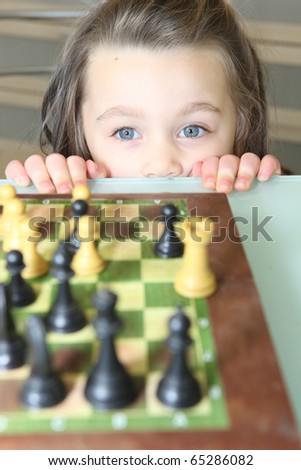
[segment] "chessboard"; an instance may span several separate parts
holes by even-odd
[[[281,448],[299,448],[298,439],[293,417],[250,269],[226,198],[223,194],[181,194],[131,195],[94,195],[89,203],[89,214],[98,219],[100,238],[97,247],[105,263],[105,269],[98,274],[85,276],[75,275],[70,280],[72,296],[85,312],[87,326],[73,333],[47,332],[47,341],[54,369],[61,377],[67,388],[66,398],[56,406],[37,410],[25,409],[20,400],[20,390],[29,372],[27,364],[16,369],[0,372],[0,444],[9,449],[13,439],[20,443],[30,442],[42,448],[52,442],[65,442],[70,449],[79,438],[95,448],[152,448],[167,448],[185,443],[185,448]],[[177,209],[179,221],[192,217],[211,217],[215,224],[215,231],[208,249],[209,262],[217,280],[217,291],[208,298],[189,299],[178,294],[174,287],[174,280],[182,262],[181,258],[160,259],[154,252],[154,246],[162,231],[162,207],[172,203]],[[115,410],[97,410],[85,399],[84,389],[88,374],[97,356],[100,345],[91,323],[97,314],[92,300],[94,293],[104,288],[117,294],[117,312],[124,325],[116,340],[117,355],[134,381],[138,396],[128,407]],[[189,408],[171,409],[163,405],[156,396],[156,388],[171,358],[166,343],[169,320],[180,304],[191,323],[189,334],[192,341],[188,351],[189,364],[202,390],[203,396],[199,403]],[[71,216],[71,198],[59,196],[26,196],[20,198],[25,202],[27,217],[40,227],[41,239],[37,250],[50,265],[59,242],[68,228]],[[32,315],[44,317],[50,309],[57,291],[57,281],[49,271],[41,277],[28,280],[38,297],[30,306],[13,308],[13,315],[18,333],[23,335],[28,317]],[[0,281],[6,283],[9,278],[0,241]],[[151,432],[153,444],[148,443]]]

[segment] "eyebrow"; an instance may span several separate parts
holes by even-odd
[[[117,117],[121,116],[126,117],[131,117],[141,119],[145,116],[142,110],[135,108],[128,107],[122,106],[115,106],[105,111],[96,118],[97,121],[102,121],[108,119],[112,117]],[[179,117],[185,116],[196,112],[201,111],[216,113],[220,113],[220,109],[210,103],[204,102],[193,102],[186,105],[183,109],[179,111],[178,116]]]
[[[221,112],[221,110],[212,104],[207,102],[192,102],[187,105],[179,112],[179,116],[184,116],[195,113],[195,112],[202,111],[208,112],[219,113]]]
[[[96,118],[99,121],[105,120],[112,117],[116,117],[120,116],[137,118],[140,119],[144,117],[144,113],[140,110],[135,108],[120,106],[117,106],[110,108]]]

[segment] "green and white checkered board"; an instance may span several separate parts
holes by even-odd
[[[229,426],[229,422],[221,379],[219,372],[207,304],[206,300],[189,300],[178,295],[173,288],[174,276],[181,263],[181,259],[160,259],[153,254],[154,240],[158,238],[159,216],[163,204],[172,203],[178,207],[180,216],[186,217],[186,200],[138,201],[121,201],[95,200],[91,202],[92,213],[101,217],[101,239],[97,247],[106,262],[106,269],[98,275],[86,277],[74,276],[71,280],[72,292],[84,310],[88,319],[92,319],[96,313],[91,299],[94,292],[104,287],[108,288],[118,295],[117,311],[124,323],[124,328],[116,340],[118,356],[135,380],[139,393],[136,401],[128,408],[111,411],[95,411],[82,395],[88,371],[96,359],[99,343],[90,324],[80,331],[72,334],[48,333],[47,337],[55,369],[59,371],[68,388],[68,395],[62,403],[50,409],[30,411],[23,408],[19,401],[19,389],[28,373],[28,365],[15,370],[0,372],[0,433],[31,433],[76,432],[106,430],[122,430],[135,431],[139,430],[224,429]],[[171,410],[162,405],[156,397],[157,385],[168,363],[168,355],[165,344],[168,333],[168,321],[180,303],[191,320],[190,335],[193,341],[188,354],[189,363],[201,385],[204,396],[199,404],[189,409]],[[40,242],[39,251],[50,261],[58,240],[57,234],[62,232],[62,217],[70,213],[70,201],[56,200],[27,200],[26,205],[28,216],[56,220],[56,224],[47,225],[47,237]],[[41,278],[30,281],[38,294],[37,300],[30,306],[12,310],[18,331],[22,333],[27,317],[31,314],[45,315],[52,304],[57,287],[57,281],[48,274]],[[0,267],[2,281],[7,281],[4,256],[1,250]]]

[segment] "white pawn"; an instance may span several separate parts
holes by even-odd
[[[26,216],[24,202],[17,198],[15,198],[7,203],[7,210],[11,218],[9,235],[6,235],[3,244],[3,251],[7,253],[12,250],[17,250],[22,253],[25,266],[24,270],[22,272],[22,278],[29,279],[39,277],[48,272],[48,264],[37,251],[37,244],[39,241],[40,235],[38,231],[34,230],[30,227],[30,219]]]
[[[0,216],[0,236],[4,236],[9,233],[10,229],[10,224],[13,218],[9,212],[9,209],[7,209],[7,205],[9,201],[16,199],[17,197],[16,189],[12,185],[6,184],[0,187],[0,206],[3,206],[2,213]]]
[[[212,221],[208,218],[191,218],[190,220],[186,220],[182,225],[185,234],[184,243],[185,247],[182,265],[176,276],[174,287],[177,293],[185,297],[192,298],[205,298],[213,294],[217,286],[215,277],[208,263],[208,247],[213,233],[214,225]]]
[[[25,206],[22,200],[17,198],[13,198],[8,200],[5,206],[5,214],[3,214],[2,224],[2,231],[4,239],[3,246],[3,251],[7,252],[11,250],[17,250],[22,251],[22,235],[20,229],[20,223],[22,220],[26,220],[25,210]]]
[[[85,185],[78,185],[74,187],[72,191],[72,197],[73,201],[78,200],[84,200],[87,202],[89,202],[91,198],[91,193],[89,187]]]
[[[29,220],[24,218],[20,223],[20,229],[22,241],[22,246],[21,250],[23,257],[25,268],[22,272],[22,277],[25,279],[29,279],[38,278],[44,275],[48,272],[49,267],[46,261],[37,250],[38,244],[40,240],[40,233],[36,230],[30,227]]]
[[[5,184],[0,187],[0,205],[2,205],[4,206],[7,201],[16,197],[17,195],[15,187],[9,184]]]
[[[103,271],[105,267],[105,263],[97,249],[95,242],[99,237],[96,227],[97,226],[95,218],[87,215],[85,215],[79,218],[78,224],[77,235],[81,242],[78,250],[75,254],[71,266],[77,276],[89,276],[97,274]]]

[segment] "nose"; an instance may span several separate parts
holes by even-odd
[[[183,168],[179,156],[178,151],[173,146],[167,145],[161,145],[157,146],[155,145],[148,150],[145,163],[142,169],[142,173],[144,177],[172,177],[181,176],[183,173]]]

